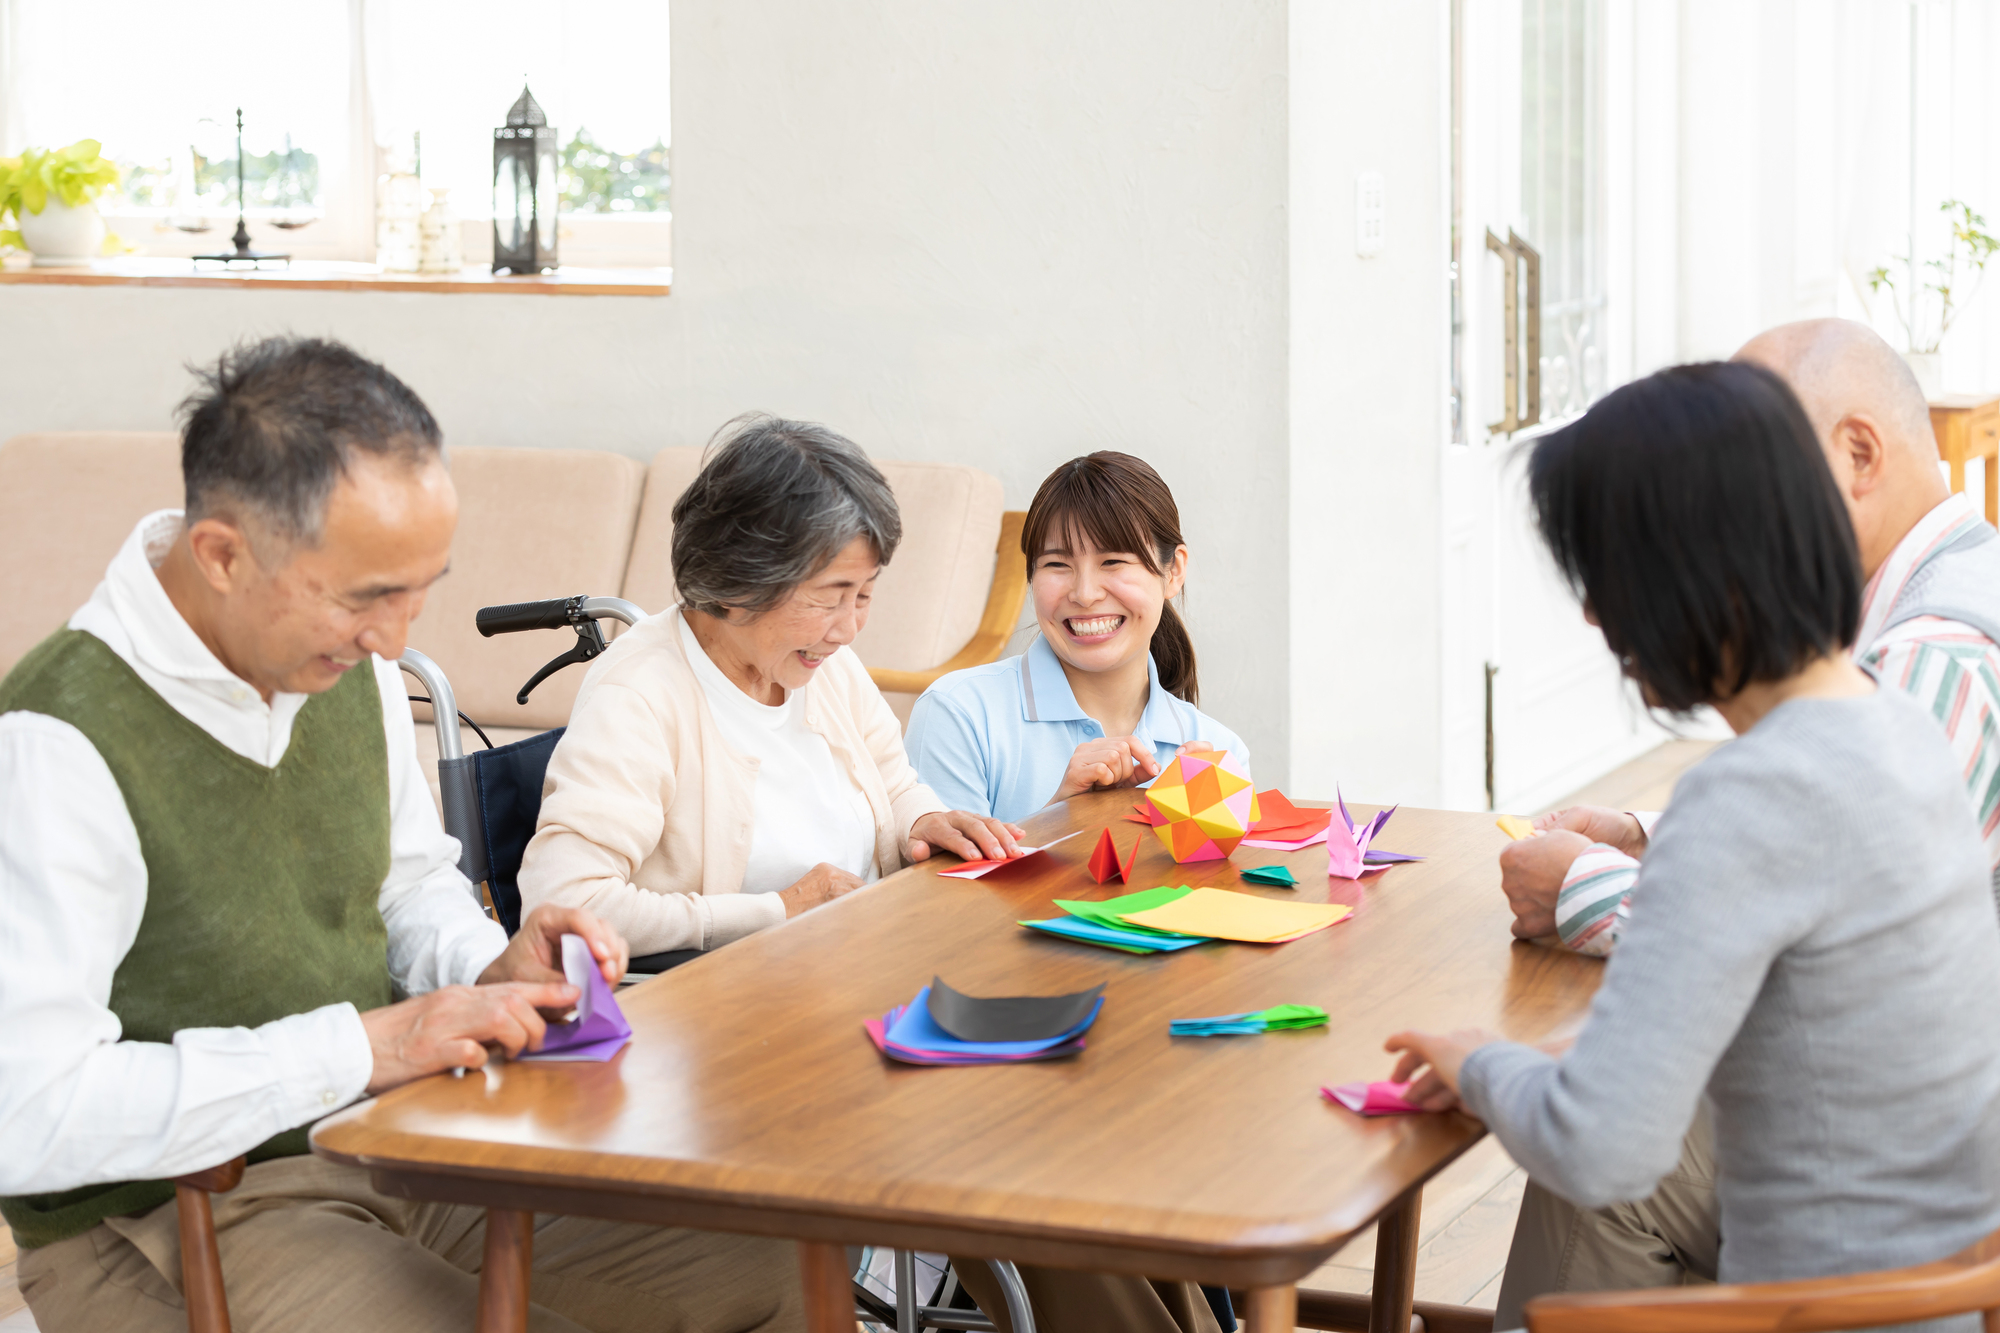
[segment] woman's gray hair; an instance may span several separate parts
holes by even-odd
[[[723,618],[733,609],[759,614],[783,603],[797,586],[820,571],[858,536],[869,539],[881,564],[887,565],[902,537],[899,510],[886,479],[857,445],[823,426],[751,412],[724,425],[710,445],[701,472],[674,504],[671,558],[679,599],[689,608]]]

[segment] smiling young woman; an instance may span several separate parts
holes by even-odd
[[[1023,655],[943,676],[921,697],[912,712],[906,744],[923,781],[954,807],[1012,821],[1085,790],[1143,784],[1184,748],[1231,750],[1248,759],[1238,736],[1196,708],[1197,674],[1193,643],[1172,600],[1183,593],[1190,557],[1171,492],[1153,468],[1133,455],[1106,451],[1070,460],[1045,479],[1029,510],[1022,543],[1040,634]]]

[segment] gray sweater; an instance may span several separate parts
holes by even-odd
[[[1864,1271],[1940,1259],[2000,1225],[2000,932],[1983,848],[1951,752],[1936,725],[1902,692],[1884,687],[1863,698],[1789,701],[1684,778],[1648,849],[1631,918],[1575,1047],[1559,1061],[1513,1042],[1483,1046],[1465,1061],[1461,1096],[1542,1186],[1584,1207],[1645,1198],[1674,1165],[1703,1093],[1714,1105],[1724,1281],[1776,1280]]]

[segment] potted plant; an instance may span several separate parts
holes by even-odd
[[[15,244],[32,252],[37,266],[86,264],[106,247],[106,228],[95,206],[96,199],[119,180],[118,168],[102,156],[99,140],[85,139],[57,150],[28,149],[18,158],[0,159],[0,217],[12,213],[13,228],[0,233],[0,245]]]
[[[1927,271],[1916,284],[1918,290],[1907,294],[1897,290],[1897,270],[1880,265],[1868,274],[1870,292],[1889,290],[1893,311],[1906,336],[1906,358],[1927,398],[1937,398],[1942,391],[1941,342],[1978,288],[1986,264],[2000,248],[2000,239],[1986,232],[1986,219],[1960,200],[1947,200],[1939,207],[1949,220],[1952,241],[1944,256],[1924,261],[1920,267]],[[1915,276],[1909,256],[1900,256],[1903,274]]]

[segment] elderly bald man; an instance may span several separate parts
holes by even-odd
[[[1964,496],[1947,492],[1924,398],[1905,362],[1872,330],[1847,320],[1821,319],[1782,325],[1748,342],[1734,358],[1763,365],[1788,380],[1816,429],[1852,519],[1866,582],[1855,657],[1879,677],[1917,696],[1949,736],[1981,824],[2000,896],[2000,551],[2000,538]],[[1548,1292],[1677,1285],[1714,1276],[1719,1243],[1710,1129],[1704,1114],[1691,1130],[1681,1163],[1649,1200],[1598,1210],[1583,1210],[1529,1184],[1496,1310],[1496,1329],[1518,1328],[1526,1300]],[[1577,806],[1537,820],[1542,835],[1511,844],[1502,854],[1503,887],[1516,914],[1512,930],[1521,938],[1557,937],[1569,949],[1603,956],[1614,949],[1640,880],[1640,864],[1655,815]]]

